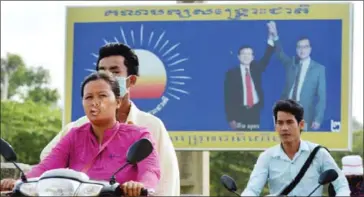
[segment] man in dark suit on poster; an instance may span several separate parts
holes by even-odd
[[[296,47],[296,55],[293,57],[288,56],[284,51],[279,38],[277,28],[275,22],[272,21],[267,24],[269,35],[274,39],[275,52],[284,67],[286,71],[286,83],[282,95],[282,99],[289,98],[297,101],[303,106],[305,111],[304,118],[305,122],[306,122],[304,130],[312,129],[315,130],[319,129],[323,120],[326,107],[326,67],[311,58],[311,53],[312,47],[309,38],[303,37],[297,40]]]
[[[227,71],[224,83],[224,89],[225,111],[227,120],[229,123],[231,128],[235,130],[259,130],[260,124],[260,112],[264,104],[264,96],[261,83],[262,74],[269,63],[271,57],[274,52],[273,44],[271,38],[268,41],[264,56],[259,60],[255,60],[253,48],[249,46],[242,46],[238,51],[238,57],[240,65]]]

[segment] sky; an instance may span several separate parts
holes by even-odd
[[[25,2],[19,1],[1,1],[1,57],[5,57],[7,52],[11,53],[15,53],[23,57],[26,65],[33,66],[42,66],[49,70],[51,75],[51,82],[50,86],[58,89],[61,95],[60,105],[63,105],[64,100],[65,56],[65,32],[66,6],[110,5],[157,5],[176,4],[175,1],[105,1],[49,1],[41,2],[29,1]],[[353,70],[353,84],[356,86],[352,96],[353,115],[357,120],[363,123],[363,26],[363,1],[344,1],[354,3],[354,23]],[[206,3],[215,4],[238,3],[235,1],[213,1],[215,2],[207,1]],[[244,1],[241,3],[267,3],[267,1]],[[278,3],[283,1],[269,1],[269,3]]]

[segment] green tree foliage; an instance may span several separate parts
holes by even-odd
[[[341,158],[346,155],[360,155],[363,159],[363,130],[359,131],[357,131],[353,133],[353,141],[352,152],[347,151],[343,152],[331,152],[331,154],[334,158],[338,165],[341,167]]]
[[[25,98],[25,100],[34,101],[32,102],[47,104],[53,104],[59,99],[59,95],[56,89],[44,88],[38,87],[32,88],[34,89],[29,90],[27,95]]]
[[[22,163],[35,164],[39,162],[39,156],[41,151],[59,131],[61,129],[62,119],[61,110],[57,108],[52,108],[46,104],[36,103],[29,101],[22,103],[11,101],[1,101],[1,137],[3,138],[11,144],[15,150],[18,156],[18,161]]]
[[[8,53],[6,58],[1,58],[1,92],[2,100],[10,99],[17,96],[23,100],[28,100],[41,103],[52,104],[57,102],[60,97],[56,89],[52,89],[46,86],[50,83],[50,76],[49,71],[41,67],[26,67],[22,59],[19,55],[13,54]]]
[[[1,57],[1,98],[2,100],[10,98],[11,96],[15,94],[16,88],[17,86],[21,85],[15,82],[14,84],[13,76],[18,75],[14,73],[18,73],[23,72],[25,67],[22,59],[19,55],[7,53],[7,54],[6,58]]]
[[[236,180],[239,194],[246,186],[255,163],[258,157],[261,152],[259,151],[215,151],[210,153],[210,196],[231,196],[232,194],[227,191],[222,185],[220,181],[221,175],[226,174],[230,176]],[[331,152],[331,154],[340,168],[341,168],[341,160],[343,156],[348,155],[361,155],[363,158],[363,130],[353,132],[353,147],[352,152],[347,151],[343,152]],[[261,194],[261,195],[265,195],[269,194],[267,184]],[[362,126],[358,128],[362,128]]]
[[[52,89],[47,87],[50,82],[50,76],[49,71],[41,67],[27,67],[24,62],[21,56],[8,53],[5,58],[1,57],[1,137],[8,141],[14,148],[17,153],[19,162],[30,164],[35,164],[39,162],[39,158],[40,152],[46,145],[56,134],[61,129],[62,119],[61,110],[52,106],[59,100],[59,95],[56,89]],[[16,96],[21,102],[13,101]]]
[[[258,157],[261,152],[259,151],[214,151],[210,153],[210,196],[231,196],[231,193],[226,190],[222,185],[220,181],[221,175],[226,174],[234,178],[237,184],[238,189],[237,193],[241,193],[245,187],[249,179],[249,177],[252,171],[256,161]]]

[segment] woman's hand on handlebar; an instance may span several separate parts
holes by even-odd
[[[13,189],[15,185],[16,180],[14,179],[3,179],[2,181],[1,179],[0,186],[0,191],[7,191],[11,190],[9,191],[13,190]]]
[[[145,186],[141,183],[140,182],[128,181],[121,185],[121,189],[122,189],[126,197],[127,196],[132,196],[134,197],[139,196],[141,195],[141,191],[144,187]]]

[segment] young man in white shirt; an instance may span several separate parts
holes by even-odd
[[[307,159],[318,144],[307,141],[301,139],[301,133],[304,127],[305,122],[303,118],[304,116],[304,108],[294,100],[288,99],[277,101],[273,109],[275,121],[275,129],[279,136],[281,143],[269,148],[260,154],[252,172],[248,184],[240,196],[260,196],[263,187],[268,182],[270,194],[276,196],[285,192],[287,196],[308,196],[313,189],[317,186],[320,174],[329,169],[334,169],[338,174],[338,178],[332,184],[337,195],[335,196],[350,196],[350,191],[347,180],[331,155],[326,149],[320,148],[302,178],[295,187],[288,187],[299,173]],[[323,192],[323,187],[319,187],[311,196],[322,196]]]
[[[159,155],[161,170],[161,176],[159,185],[154,195],[159,196],[180,196],[180,182],[178,162],[176,154],[172,142],[166,129],[162,121],[157,117],[138,109],[134,103],[130,100],[129,91],[136,83],[139,73],[139,62],[138,58],[132,49],[125,45],[120,43],[110,43],[100,48],[99,53],[99,57],[97,63],[96,70],[107,70],[114,74],[118,79],[123,103],[118,110],[117,114],[119,122],[126,122],[130,124],[135,124],[139,126],[146,127],[151,133],[156,142],[157,150]],[[89,121],[85,115],[77,120],[66,125],[52,140],[42,151],[40,157],[42,161],[51,151],[54,146],[59,142],[62,137],[66,135],[71,128],[80,126]]]

